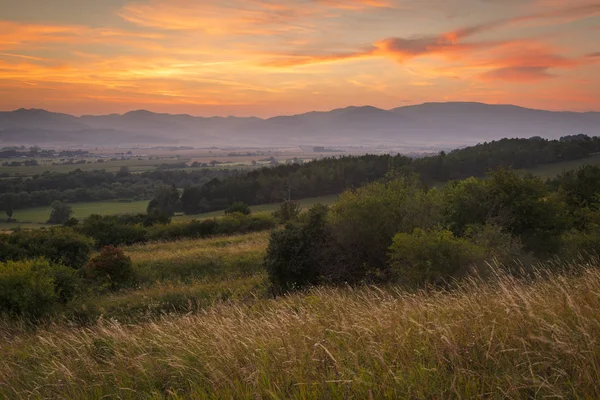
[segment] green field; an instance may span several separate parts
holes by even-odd
[[[113,201],[105,202],[95,202],[77,203],[71,204],[74,212],[74,218],[83,219],[92,214],[109,215],[127,213],[145,213],[148,203],[147,199],[142,201],[124,202]],[[10,229],[19,226],[26,228],[38,228],[44,225],[50,216],[51,206],[19,210],[15,210],[13,217],[18,222],[10,223],[0,223],[0,230],[5,229]]]
[[[143,213],[147,210],[148,200],[125,202],[113,201],[99,202],[75,203],[71,205],[74,212],[74,217],[81,220],[92,214],[109,215],[132,213]],[[20,226],[24,228],[38,228],[44,226],[49,217],[51,211],[51,207],[40,207],[31,209],[15,210],[13,217],[18,221],[9,223],[0,222],[0,230],[11,229]],[[303,199],[298,201],[302,209],[307,209],[318,202],[327,205],[332,204],[337,199],[337,195]],[[188,221],[194,219],[198,220],[222,216],[225,214],[222,210],[213,212],[195,215],[182,215],[174,217],[173,222],[179,222]],[[271,212],[277,209],[280,204],[266,204],[251,207],[252,211],[256,213],[261,212]]]
[[[328,196],[324,196],[297,200],[302,210],[306,210],[318,203],[329,205],[333,204],[337,199],[339,195],[332,195]],[[224,216],[224,211],[215,211],[213,212],[196,215],[183,215],[175,217],[173,221],[186,221],[194,219],[199,220],[209,218]],[[274,203],[270,204],[266,204],[253,206],[250,207],[253,213],[273,212],[278,208],[281,203]]]
[[[542,177],[540,178],[548,179],[552,178],[566,171],[574,170],[584,165],[600,165],[600,154],[598,154],[588,158],[577,160],[542,165],[526,170],[536,175]]]

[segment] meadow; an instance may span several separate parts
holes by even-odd
[[[0,326],[0,397],[6,398],[119,399],[171,398],[176,399],[290,399],[459,398],[552,398],[591,399],[600,397],[600,345],[597,339],[600,332],[600,272],[597,259],[590,263],[566,266],[563,272],[540,275],[528,280],[519,280],[497,271],[493,280],[484,282],[474,277],[450,291],[434,290],[403,291],[395,287],[316,288],[273,300],[261,294],[259,288],[234,286],[238,293],[212,299],[212,306],[197,311],[196,301],[190,301],[179,314],[172,314],[134,325],[115,318],[105,318],[87,328],[55,323],[31,331],[26,327],[5,323]],[[169,259],[175,250],[158,244],[128,250],[138,262],[147,262],[151,250]],[[183,254],[192,251],[192,243],[181,246]],[[133,298],[120,299],[118,295],[112,300],[125,302]],[[188,294],[198,287],[190,284]],[[216,283],[213,294],[220,292]]]
[[[70,204],[74,213],[74,217],[81,220],[92,214],[107,215],[134,213],[146,213],[149,200],[143,200],[141,201],[110,201],[96,202],[76,203]],[[0,230],[12,229],[19,226],[32,229],[39,228],[45,226],[51,211],[51,206],[26,209],[15,210],[13,217],[18,222],[0,222]],[[298,201],[301,208],[305,210],[317,203],[328,205],[332,204],[337,199],[337,195],[303,199]],[[173,222],[182,222],[189,221],[194,219],[199,220],[210,218],[224,216],[224,211],[215,211],[215,212],[193,215],[178,215],[173,218]],[[281,203],[252,206],[250,207],[253,213],[272,212],[276,210]]]
[[[563,162],[540,165],[526,170],[544,179],[550,179],[558,175],[570,170],[575,170],[580,167],[584,165],[600,165],[600,154],[597,154],[590,157],[582,159]]]

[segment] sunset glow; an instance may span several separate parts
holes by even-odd
[[[600,110],[600,1],[583,0],[280,0],[111,0],[93,3],[70,0],[26,0],[17,2],[0,0],[0,109],[39,108],[79,115],[117,113],[143,108],[151,111],[200,115],[254,115],[262,117],[365,104],[386,108],[432,101],[478,101],[490,103],[509,103],[535,108],[583,111]]]

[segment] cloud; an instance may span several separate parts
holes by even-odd
[[[291,32],[305,32],[313,30],[318,19],[330,19],[338,16],[332,11],[358,12],[370,9],[393,7],[393,2],[385,0],[293,0],[283,2],[272,0],[239,0],[232,2],[217,2],[209,0],[198,0],[193,2],[186,0],[152,0],[130,4],[123,7],[118,14],[121,18],[140,26],[169,30],[182,30],[197,31],[212,35],[270,35]]]
[[[548,67],[540,66],[510,66],[491,70],[480,75],[481,80],[492,81],[498,80],[514,82],[530,82],[550,78],[551,76],[548,72]]]

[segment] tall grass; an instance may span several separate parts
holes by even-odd
[[[132,259],[138,280],[143,284],[158,281],[189,281],[193,279],[209,277],[220,280],[233,279],[263,272],[263,258],[269,238],[269,232],[258,232],[249,234],[214,238],[210,239],[184,240],[172,242],[160,242],[130,246],[125,248],[126,252]]]
[[[195,314],[164,317],[154,322],[133,326],[111,321],[86,329],[57,325],[31,333],[0,328],[0,398],[117,398],[132,399],[155,398],[341,399],[406,398],[416,399],[527,398],[600,398],[600,274],[596,261],[574,273],[553,274],[526,282],[501,274],[487,284],[472,278],[451,292],[433,291],[405,292],[393,287],[323,288],[272,300],[226,301]]]

